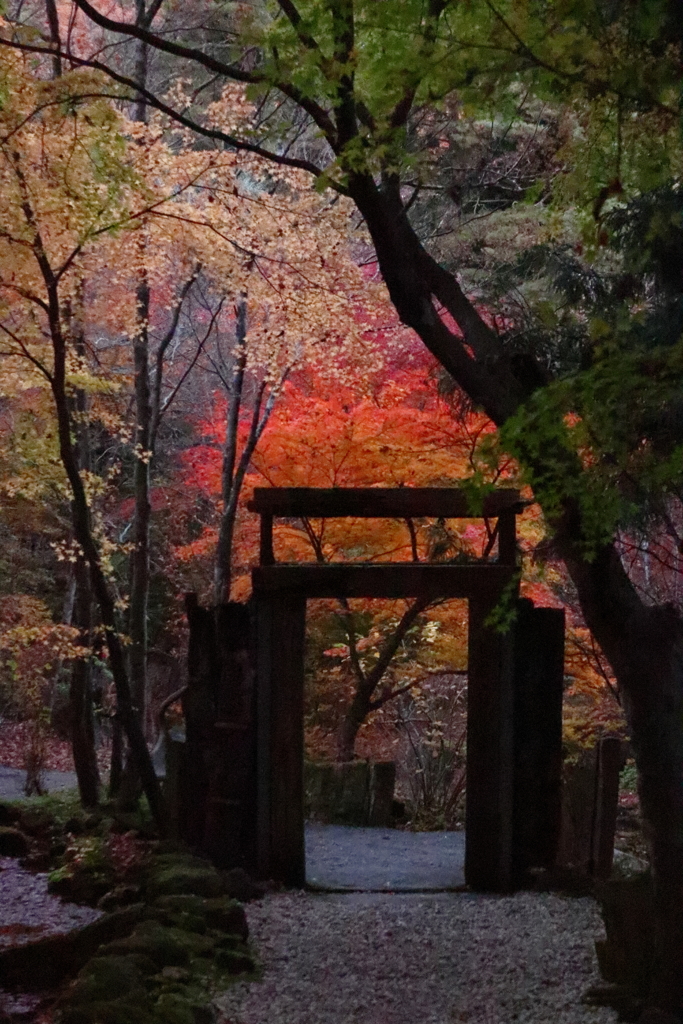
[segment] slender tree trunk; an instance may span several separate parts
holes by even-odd
[[[90,657],[75,660],[72,669],[70,693],[71,744],[81,803],[87,809],[98,805],[100,779],[96,754]],[[77,588],[74,623],[80,628],[84,645],[90,648],[92,623],[92,599],[87,567],[80,558],[76,567]]]
[[[133,342],[135,411],[133,548],[130,560],[130,586],[128,624],[130,643],[128,650],[128,665],[133,709],[144,735],[146,717],[149,579],[151,505],[150,500],[150,475],[152,412],[150,388],[149,340],[150,291],[145,266],[138,271],[136,294],[137,331]],[[134,752],[130,749],[125,767],[112,765],[110,792],[124,806],[133,806],[139,797],[139,767]],[[136,82],[144,89],[147,81],[148,47],[143,41],[136,41]],[[133,119],[142,123],[147,122],[147,108],[140,94],[134,105]],[[145,0],[136,0],[136,24],[147,27]],[[112,744],[112,756],[124,757],[119,729],[118,743]],[[143,257],[145,249],[144,236],[139,246]]]
[[[81,802],[84,807],[94,807],[98,804],[100,779],[95,746],[94,714],[90,657],[75,661],[72,667],[69,696],[72,752]],[[92,596],[87,566],[80,557],[75,566],[75,598],[73,610],[73,622],[81,631],[81,643],[90,650],[92,643]],[[75,422],[74,436],[75,440],[74,455],[79,471],[91,471],[92,459],[87,392],[77,387],[71,399]],[[76,298],[77,308],[73,308],[70,302],[65,305],[67,328],[77,355],[84,359],[86,351],[83,323],[83,302],[84,282],[81,281]]]
[[[60,455],[72,492],[72,518],[75,537],[81,548],[89,567],[92,590],[99,607],[110,659],[110,664],[116,690],[118,715],[131,749],[139,764],[143,787],[157,826],[164,833],[166,828],[166,814],[159,784],[139,721],[134,711],[122,644],[116,619],[114,599],[106,580],[91,531],[87,499],[74,454],[71,438],[71,421],[66,390],[65,351],[56,299],[51,294],[50,315],[55,365],[51,384],[57,413]]]
[[[115,799],[119,793],[122,781],[123,771],[124,740],[123,731],[120,718],[116,709],[112,717],[112,739],[108,793],[109,799]]]
[[[250,422],[238,460],[239,427],[244,388],[247,359],[247,299],[243,293],[236,307],[236,338],[237,348],[229,391],[225,442],[223,454],[221,487],[223,504],[214,572],[214,598],[216,605],[229,602],[232,573],[233,541],[239,500],[245,476],[257,445],[267,425],[275,403],[289,375],[290,369],[286,367],[276,385],[263,378],[254,395]],[[269,388],[269,393],[264,404],[264,398]]]
[[[146,271],[143,267],[139,272],[136,294],[137,329],[134,342],[135,445],[133,549],[131,557],[131,580],[129,626],[131,644],[129,652],[129,667],[134,708],[144,729],[147,688],[147,670],[150,532],[151,509],[150,498],[150,478],[152,411],[150,386],[149,334],[150,290]],[[148,46],[142,41],[137,41],[135,79],[143,89],[147,84]],[[134,120],[145,124],[148,118],[146,104],[140,95],[134,105]],[[145,0],[136,0],[136,22],[141,26],[148,27]],[[146,242],[141,240],[141,256],[145,254]]]
[[[150,294],[146,276],[142,271],[137,290],[138,330],[134,344],[136,429],[135,436],[134,494],[135,504],[133,531],[133,550],[131,556],[131,579],[129,621],[130,644],[129,653],[129,665],[132,698],[135,710],[144,728],[147,688],[148,607],[149,595],[149,540],[151,515],[150,492],[150,446],[151,410],[149,376],[148,320],[150,308]]]
[[[72,666],[69,694],[71,744],[81,803],[85,807],[93,808],[98,804],[100,779],[95,746],[94,719],[90,659],[76,660]],[[75,599],[68,619],[81,628],[83,645],[90,647],[92,622],[91,594],[86,566],[80,559],[76,564],[75,585]],[[71,400],[76,417],[75,430],[75,458],[79,469],[91,469],[91,453],[87,393],[79,387]],[[76,353],[82,358],[85,354],[85,340],[83,331],[82,304],[84,284],[81,280],[77,295],[78,311],[73,310],[70,299],[65,305],[65,317]],[[51,41],[54,47],[61,49],[59,17],[55,0],[44,0]],[[62,76],[62,59],[56,54],[53,58],[53,78]]]
[[[239,423],[247,358],[247,305],[245,296],[241,296],[236,308],[236,348],[228,406],[225,443],[223,453],[221,483],[223,505],[216,556],[214,579],[214,596],[217,605],[230,600],[232,568],[232,551],[237,504],[235,497],[235,468],[237,461],[237,454]]]
[[[389,636],[383,646],[376,663],[367,675],[363,671],[358,658],[348,604],[343,602],[347,615],[349,645],[353,670],[356,682],[355,693],[337,732],[337,759],[341,762],[353,761],[355,754],[355,744],[359,730],[371,712],[377,710],[400,693],[405,692],[405,687],[387,693],[376,699],[374,695],[400,645],[417,618],[430,603],[427,599],[417,598],[406,610],[393,633]]]
[[[357,686],[352,701],[345,713],[337,733],[337,760],[341,763],[352,761],[355,757],[355,744],[360,728],[370,713],[371,707],[371,697],[362,686]]]

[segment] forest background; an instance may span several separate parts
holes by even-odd
[[[274,173],[262,160],[197,152],[190,137],[179,155],[167,144],[168,121],[145,126],[100,103],[65,111],[44,68],[5,53],[5,73],[18,99],[5,107],[7,174],[4,380],[2,469],[4,549],[2,625],[5,750],[18,738],[30,788],[40,789],[40,768],[50,764],[50,733],[73,737],[74,683],[85,681],[85,704],[96,706],[100,734],[110,739],[116,700],[96,619],[88,608],[89,636],[78,630],[79,545],[74,538],[51,395],[49,359],[31,307],[41,307],[40,284],[15,257],[33,217],[48,245],[72,261],[60,278],[60,300],[72,347],[65,386],[92,526],[116,601],[148,742],[157,739],[159,706],[179,687],[185,671],[182,593],[196,591],[203,600],[247,600],[258,547],[256,519],[245,510],[254,486],[484,486],[519,482],[515,463],[492,449],[494,425],[463,402],[461,393],[399,322],[380,284],[367,237],[348,230],[348,210],[306,191],[301,175]],[[467,664],[466,609],[461,602],[431,609],[394,602],[315,602],[310,612],[307,732],[309,756],[388,758],[407,738],[413,767],[445,769],[437,807],[449,804],[449,781],[459,792],[464,761],[464,688]],[[291,522],[278,528],[278,556],[285,559],[436,559],[496,557],[490,530],[479,522],[358,522]],[[559,565],[534,559],[545,530],[537,509],[531,503],[520,530],[525,559],[522,592],[545,604],[573,604],[567,670],[567,742],[589,743],[621,721],[615,689]],[[133,659],[136,612],[132,598],[141,516],[147,519],[145,580],[144,679]],[[472,124],[468,159],[496,161],[490,125]],[[230,93],[230,116],[248,124],[257,110],[239,90]],[[375,680],[354,729],[348,722],[353,697],[374,672]],[[471,216],[470,232],[508,208],[504,201]],[[38,209],[29,216],[21,204],[23,187]],[[105,207],[92,207],[93,194],[106,190]],[[495,258],[509,255],[504,232]]]

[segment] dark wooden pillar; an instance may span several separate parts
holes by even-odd
[[[192,847],[209,856],[218,867],[252,869],[255,853],[255,730],[254,676],[251,653],[251,614],[247,606],[232,602],[211,608],[200,608],[194,595],[187,595],[186,604],[190,632],[188,656],[188,685],[182,697],[186,728],[186,743],[170,747],[167,785],[177,788],[178,819],[177,828],[180,837]]]
[[[498,600],[497,596],[477,596],[469,600],[469,635],[467,753],[467,783],[465,877],[472,889],[484,891],[506,891],[511,887],[512,869],[513,764],[513,631],[503,634],[485,623]]]
[[[257,616],[257,861],[259,874],[291,886],[303,886],[305,879],[303,788],[303,696],[306,599],[303,595],[285,591],[256,598]]]
[[[519,600],[514,630],[514,801],[513,824],[513,883],[522,883],[532,868],[551,868],[557,857],[561,820],[562,750],[562,716],[565,613],[562,609],[535,608],[530,600]]]
[[[273,516],[268,514],[262,514],[260,518],[260,565],[271,565],[275,563],[274,549],[273,544]]]

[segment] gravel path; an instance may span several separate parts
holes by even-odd
[[[307,823],[305,835],[306,849],[306,880],[309,885],[329,890],[400,891],[421,891],[455,889],[465,884],[464,871],[465,833],[453,831],[416,833],[386,828],[365,828]]]
[[[545,893],[519,893],[509,897],[456,893],[428,894],[325,894],[292,892],[270,895],[246,908],[252,941],[264,967],[263,981],[237,984],[218,1000],[223,1024],[465,1024],[615,1024],[615,1011],[581,1005],[581,996],[590,985],[599,982],[592,941],[601,935],[602,927],[596,904],[590,899],[567,899]]]
[[[67,933],[92,921],[101,916],[101,911],[64,902],[47,891],[47,874],[30,872],[20,866],[18,860],[11,858],[0,858],[0,948],[21,945],[50,935]],[[0,988],[0,1020],[5,1013],[18,1021],[29,1023],[39,1018],[38,1012],[43,1000],[43,994],[11,993]]]
[[[11,858],[0,858],[0,947],[17,945],[53,934],[65,933],[89,923],[101,916],[101,911],[64,902],[60,898],[49,893],[47,889],[48,875],[43,873],[33,873],[21,867],[18,860]]]
[[[0,766],[0,797],[12,799],[23,798],[26,773],[24,769]],[[75,772],[51,771],[45,771],[42,777],[47,792],[77,788],[77,778]]]

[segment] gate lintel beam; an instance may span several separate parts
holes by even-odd
[[[286,591],[303,593],[310,598],[362,597],[387,599],[411,597],[450,598],[464,598],[497,596],[513,578],[516,571],[514,566],[498,564],[386,563],[354,564],[350,563],[324,564],[278,563],[273,565],[255,567],[252,571],[253,590],[256,596]]]

